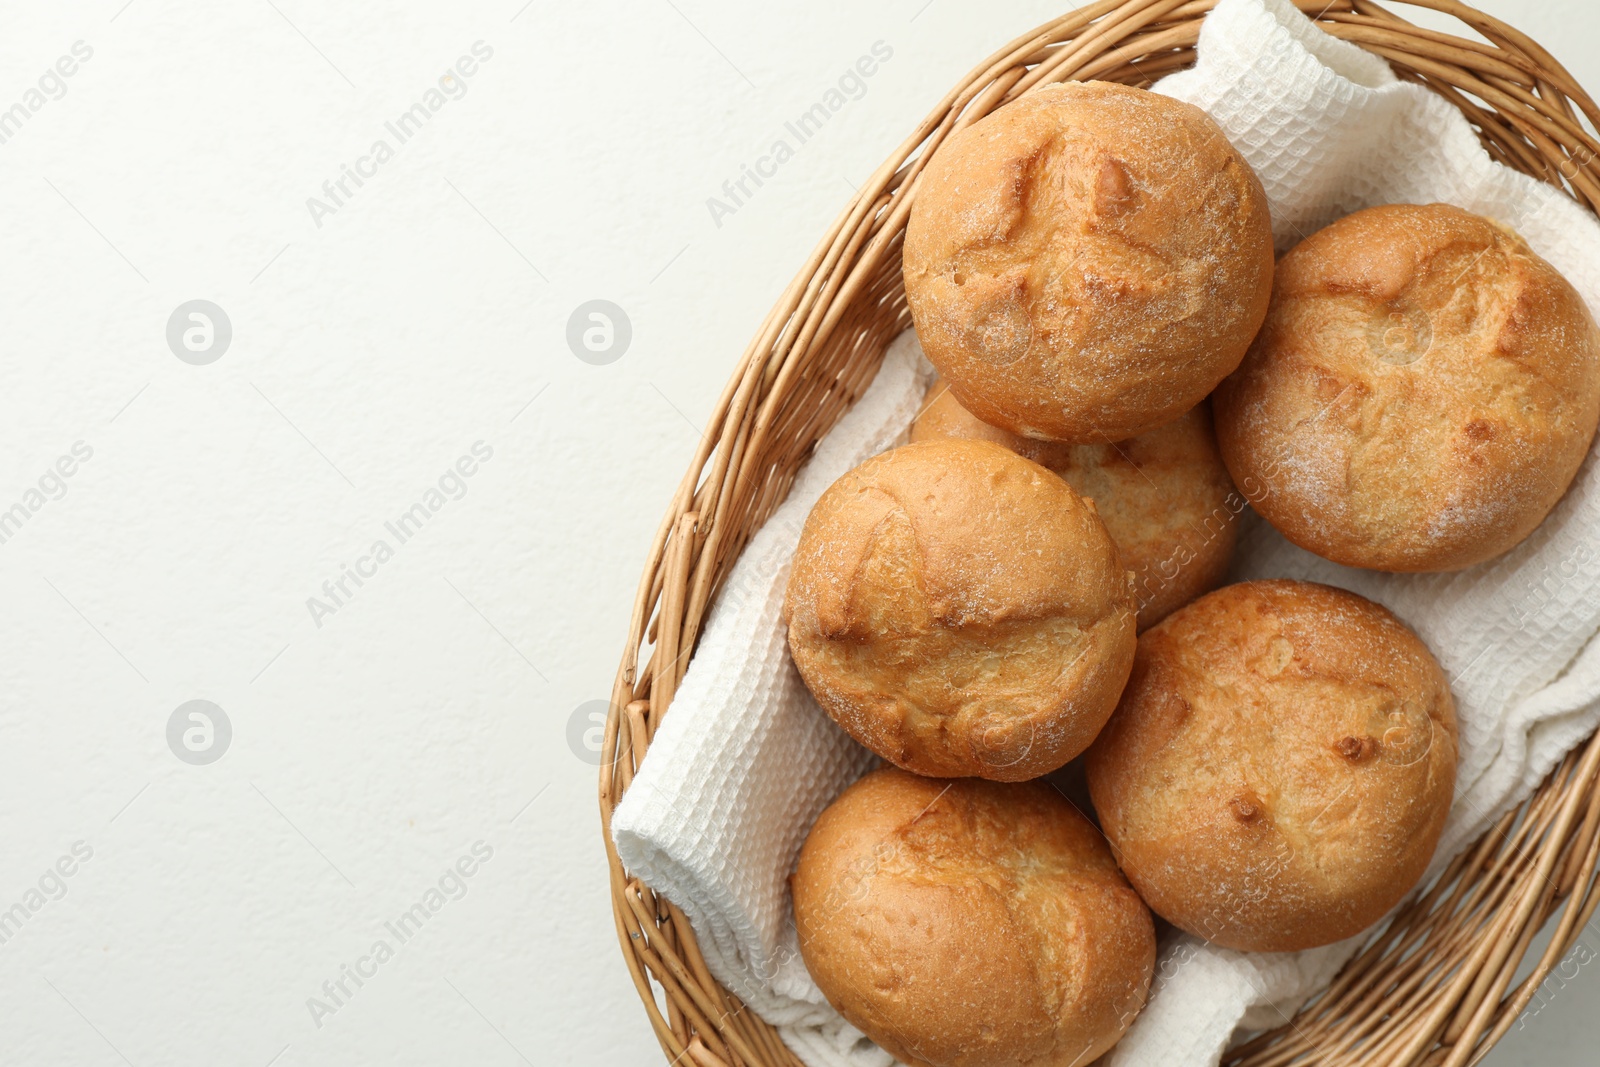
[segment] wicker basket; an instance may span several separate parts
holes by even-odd
[[[762,325],[709,418],[705,437],[656,535],[636,598],[605,734],[599,789],[616,927],[626,963],[668,1061],[705,1067],[802,1067],[770,1027],[711,978],[684,914],[624,871],[610,842],[610,820],[681,680],[712,599],[747,540],[784,498],[813,447],[868,385],[890,339],[910,325],[901,279],[901,242],[923,164],[950,133],[1040,85],[1093,78],[1143,86],[1192,63],[1199,27],[1216,0],[1100,0],[1019,38],[985,61],[954,88],[872,176],[823,238]],[[1324,992],[1283,1025],[1227,1052],[1225,1064],[1264,1067],[1289,1064],[1461,1065],[1476,1062],[1514,1024],[1587,922],[1600,898],[1595,879],[1600,843],[1600,740],[1592,738],[1567,757],[1529,801],[1507,816],[1374,938]],[[1600,209],[1600,185],[1588,168],[1600,147],[1582,123],[1600,124],[1597,106],[1544,49],[1509,26],[1452,0],[1422,0],[1417,5],[1448,13],[1482,35],[1487,44],[1420,28],[1366,0],[1295,0],[1323,30],[1386,58],[1400,77],[1426,86],[1462,110],[1495,160],[1566,190],[1592,210]],[[1536,932],[1559,911],[1556,933],[1526,979],[1512,982]]]

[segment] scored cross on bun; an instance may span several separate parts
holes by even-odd
[[[1279,266],[1268,319],[1240,369],[1216,391],[1218,444],[1235,481],[1263,487],[1251,497],[1256,510],[1291,541],[1339,564],[1395,572],[1455,571],[1499,556],[1526,538],[1560,500],[1588,452],[1600,418],[1600,333],[1584,301],[1569,282],[1506,227],[1447,204],[1368,207],[1315,233],[1286,254]]]
[[[1145,1003],[1154,967],[1155,939],[1151,914],[1122,876],[1102,835],[1063,796],[1044,783],[999,783],[974,779],[938,780],[884,767],[856,782],[823,812],[804,844],[791,883],[800,949],[807,968],[833,1007],[902,1063],[925,1067],[1083,1067],[1112,1047]]]
[[[797,549],[784,603],[790,649],[801,676],[826,712],[860,743],[896,765],[920,774],[1024,780],[1057,768],[1087,747],[1113,710],[1134,656],[1136,609],[1130,577],[1094,506],[1052,472],[994,443],[970,440],[938,440],[906,445],[868,460],[829,487],[808,517]]]
[[[1267,198],[1251,167],[1203,110],[1158,94],[1112,83],[1074,82],[1035,90],[950,136],[929,161],[911,209],[904,242],[905,293],[923,348],[961,403],[982,420],[1026,437],[1078,442],[1116,442],[1169,423],[1201,402],[1239,363],[1266,313],[1274,265]]]

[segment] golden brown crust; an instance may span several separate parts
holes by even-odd
[[[1172,421],[1201,401],[1238,364],[1265,314],[1274,269],[1268,205],[1260,181],[1218,128],[1199,108],[1153,93],[1107,82],[1063,84],[1032,92],[950,137],[928,164],[910,215],[903,250],[906,295],[923,348],[963,405],[984,421],[1028,437],[1080,442],[1122,441]]]
[[[935,380],[911,432],[911,441],[957,438],[993,441],[1057,473],[1079,493],[1092,499],[1127,568],[1135,574],[1139,630],[1146,629],[1223,580],[1238,536],[1236,517],[1246,503],[1233,487],[1216,446],[1208,407],[1204,402],[1169,424],[1118,444],[1078,445],[1025,438],[983,422],[964,408],[940,378]]]
[[[1184,929],[1228,948],[1289,952],[1352,937],[1376,921],[1412,888],[1432,858],[1452,799],[1457,753],[1456,720],[1446,677],[1422,642],[1386,609],[1350,592],[1311,583],[1273,579],[1226,586],[1185,607],[1142,636],[1134,670],[1117,712],[1086,756],[1089,786],[1100,821],[1132,883],[1155,912]]]
[[[903,1063],[943,1067],[1066,1067],[1090,1063],[1116,1042],[1145,1003],[1154,965],[1155,939],[1150,914],[1118,870],[1104,839],[1067,801],[1044,783],[1001,784],[974,779],[937,780],[883,767],[854,784],[821,814],[802,850],[791,882],[802,957],[818,986],[841,1014]]]
[[[1265,490],[1251,502],[1292,542],[1341,564],[1398,572],[1458,570],[1502,554],[1531,533],[1564,493],[1588,450],[1600,417],[1600,333],[1577,291],[1509,229],[1449,205],[1387,205],[1358,212],[1317,232],[1288,253],[1279,265],[1268,319],[1240,369],[1219,388],[1214,399],[1219,444],[1236,483],[1260,482]]]
[[[840,479],[822,496],[804,525],[783,606],[791,651],[802,676],[824,709],[862,744],[896,765],[924,774],[1023,780],[1056,768],[1086,748],[1112,711],[1132,663],[1136,612],[1129,576],[1093,507],[1047,470],[989,442],[949,440],[911,444],[873,458]]]

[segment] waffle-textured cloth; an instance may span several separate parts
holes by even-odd
[[[892,1062],[827,1007],[798,959],[785,880],[812,818],[871,761],[831,724],[805,691],[787,655],[779,612],[790,559],[806,512],[829,483],[855,463],[894,443],[915,411],[927,374],[911,337],[898,339],[868,394],[820,445],[788,500],[747,549],[721,595],[677,698],[613,824],[623,863],[690,915],[714,975],[781,1030],[795,1052],[812,1067],[881,1067]],[[1600,223],[1560,192],[1490,161],[1461,113],[1425,89],[1398,81],[1382,60],[1323,33],[1285,0],[1222,0],[1201,28],[1197,65],[1155,88],[1205,109],[1253,165],[1268,192],[1279,250],[1345,214],[1376,203],[1444,201],[1510,224],[1571,281],[1600,315]],[[1501,559],[1452,575],[1388,575],[1342,568],[1291,546],[1262,522],[1251,525],[1242,539],[1234,578],[1297,577],[1343,586],[1385,604],[1418,631],[1450,675],[1460,721],[1461,756],[1456,796],[1434,871],[1531,791],[1566,751],[1600,724],[1600,475],[1591,454],[1561,505],[1527,541]],[[1151,1003],[1111,1056],[1114,1067],[1213,1065],[1237,1028],[1274,1025],[1330,979],[1361,939],[1300,953],[1244,955],[1179,935],[1164,944]]]
[[[879,1067],[894,1061],[865,1041],[825,1003],[800,959],[786,879],[815,816],[847,785],[875,764],[875,758],[838,728],[811,698],[790,658],[780,612],[793,554],[810,508],[832,482],[869,457],[903,442],[933,373],[910,330],[894,341],[869,389],[822,441],[797,477],[788,498],[756,533],[738,560],[711,611],[691,664],[632,784],[613,816],[613,836],[625,866],[684,910],[695,928],[707,965],[718,980],[769,1021],[786,1029],[787,1040],[815,1067]],[[847,1054],[860,1041],[862,1055]]]

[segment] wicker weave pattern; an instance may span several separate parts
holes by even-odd
[[[889,341],[910,324],[901,281],[901,241],[922,165],[949,134],[1036,87],[1068,80],[1108,79],[1142,87],[1192,63],[1200,25],[1216,0],[1100,0],[1019,38],[988,59],[947,95],[867,182],[817,246],[747,348],[709,420],[706,435],[656,535],[637,594],[604,738],[600,803],[616,924],[624,958],[668,1061],[702,1067],[802,1067],[771,1029],[711,978],[684,915],[624,871],[610,843],[610,820],[682,678],[711,599],[749,537],[782,501],[813,446],[865,390]],[[1517,1020],[1600,903],[1600,739],[1594,738],[1569,755],[1528,802],[1489,832],[1343,970],[1331,987],[1285,1024],[1229,1052],[1225,1064],[1254,1067],[1295,1064],[1457,1067],[1478,1061]],[[1554,59],[1527,36],[1454,0],[1421,0],[1415,4],[1453,15],[1488,40],[1488,45],[1420,28],[1366,0],[1295,0],[1325,30],[1387,59],[1399,76],[1438,92],[1467,115],[1493,159],[1558,186],[1593,210],[1600,210],[1600,184],[1592,170],[1600,145],[1583,124],[1600,125],[1600,110]],[[1557,931],[1526,981],[1511,984],[1537,930],[1559,911]]]

